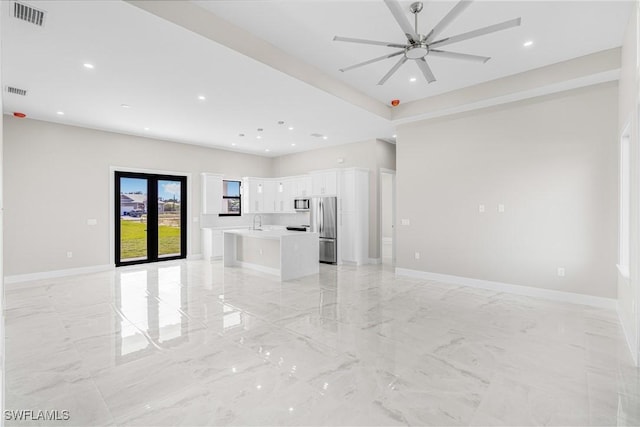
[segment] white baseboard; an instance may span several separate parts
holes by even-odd
[[[83,267],[77,268],[42,272],[8,276],[3,277],[5,285],[9,285],[32,281],[55,278],[85,274],[107,271],[114,269],[116,267],[112,265],[99,265],[95,266]]]
[[[497,291],[552,300],[616,310],[617,306],[617,300],[610,298],[599,297],[588,295],[531,287],[463,277],[422,271],[402,268],[395,268],[395,274],[400,275],[435,281],[492,290]]]
[[[189,254],[191,255],[187,255],[187,260],[203,260],[204,258],[203,254]]]
[[[368,264],[380,264],[382,263],[382,259],[380,258],[369,258],[368,260]]]
[[[618,319],[622,327],[623,333],[625,337],[627,345],[629,349],[635,366],[640,366],[639,364],[640,348],[635,348],[633,341],[634,337],[630,334],[628,330],[625,326],[625,322],[621,314],[621,309],[619,301],[616,308],[617,311]]]
[[[393,241],[393,238],[391,237],[383,237],[382,240],[383,245],[391,245]]]

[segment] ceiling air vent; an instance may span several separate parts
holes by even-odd
[[[6,89],[7,92],[13,94],[19,95],[22,96],[26,96],[27,94],[27,90],[13,87],[11,86],[7,86]]]
[[[44,23],[45,13],[44,11],[37,9],[23,3],[14,2],[14,12],[13,16],[18,19],[34,24],[38,26],[43,26]]]
[[[315,133],[311,133],[313,134],[310,134],[310,136],[318,138],[324,136],[321,134]]]

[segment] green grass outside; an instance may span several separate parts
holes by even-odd
[[[143,258],[147,256],[146,239],[146,234],[147,224],[130,220],[121,220],[121,259],[124,260],[134,258]],[[160,225],[159,228],[159,255],[180,254],[180,228]]]

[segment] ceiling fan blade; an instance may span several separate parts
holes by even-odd
[[[486,57],[482,56],[466,54],[453,52],[443,51],[434,49],[430,49],[428,54],[429,56],[444,57],[444,58],[457,59],[485,63],[492,58]]]
[[[336,41],[348,42],[353,43],[357,43],[373,45],[387,46],[388,47],[404,48],[407,47],[403,44],[388,42],[376,41],[363,39],[343,37],[339,36],[335,36],[333,40]]]
[[[378,83],[378,85],[383,85],[407,60],[407,59],[404,55],[390,70]]]
[[[339,69],[342,72],[348,71],[353,69],[379,61],[399,55],[404,53],[404,49],[393,53],[376,58],[360,63],[347,67]]]
[[[395,19],[410,42],[412,43],[419,40],[419,36],[415,32],[406,16],[404,11],[400,3],[396,0],[383,0],[391,12]]]
[[[426,39],[427,43],[431,41],[436,37],[449,25],[471,4],[472,0],[460,0],[449,12],[440,22],[438,22],[428,35]]]
[[[482,28],[465,33],[442,39],[429,44],[430,47],[439,47],[455,43],[499,31],[518,26],[521,24],[521,18],[517,18],[512,20],[507,21]]]
[[[416,63],[422,72],[424,76],[428,83],[432,83],[432,82],[436,81],[436,79],[431,69],[428,64],[424,58],[419,58],[421,59],[416,60]]]

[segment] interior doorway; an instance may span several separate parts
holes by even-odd
[[[395,186],[396,172],[391,170],[380,169],[380,251],[382,263],[386,265],[395,265],[395,249],[396,245],[395,226]]]
[[[186,197],[187,193],[186,176],[177,176],[115,171],[115,265],[119,266],[168,260],[186,258],[187,235]]]

